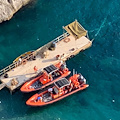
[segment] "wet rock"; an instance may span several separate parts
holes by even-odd
[[[0,23],[4,21],[9,20],[12,18],[13,14],[17,12],[21,7],[25,5],[30,1],[32,0],[0,0]]]

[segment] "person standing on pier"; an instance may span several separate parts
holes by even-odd
[[[34,70],[37,74],[38,69],[35,65],[34,68]]]

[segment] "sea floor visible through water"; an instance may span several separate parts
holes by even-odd
[[[106,0],[102,1],[98,0],[68,0],[64,0],[60,1],[54,0],[38,0],[31,3],[24,7],[16,13],[10,21],[3,22],[0,26],[0,69],[4,68],[11,63],[16,57],[25,52],[30,50],[34,50],[52,40],[63,33],[62,27],[70,23],[76,19],[82,24],[89,33],[90,39],[94,39],[92,47],[83,52],[80,53],[76,56],[68,61],[67,62],[67,66],[72,70],[73,68],[78,72],[82,73],[87,80],[87,82],[90,86],[85,90],[72,95],[62,100],[50,105],[43,107],[30,107],[25,104],[26,100],[35,93],[26,94],[22,94],[18,89],[12,96],[7,88],[0,91],[0,120],[120,120],[120,80],[119,82],[120,75],[120,15],[120,0]]]

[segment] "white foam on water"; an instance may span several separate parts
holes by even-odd
[[[114,103],[115,101],[113,98],[112,102]]]
[[[102,28],[103,27],[104,27],[105,22],[107,18],[108,17],[104,18],[104,19],[100,27],[95,35],[95,37],[98,35]]]

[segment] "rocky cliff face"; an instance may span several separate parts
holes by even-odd
[[[32,0],[0,0],[0,23],[7,20],[11,19],[14,13],[16,13],[21,7],[25,5],[30,1]]]

